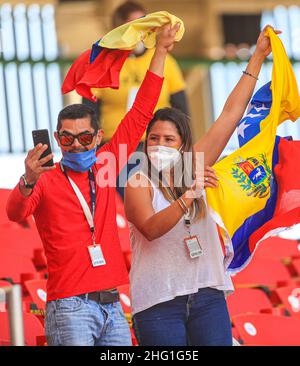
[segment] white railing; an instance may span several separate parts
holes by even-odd
[[[4,293],[4,300],[6,300],[8,307],[9,322],[11,345],[14,346],[24,346],[24,326],[23,319],[22,298],[21,285],[15,285],[11,287],[4,287],[0,288],[0,292]]]

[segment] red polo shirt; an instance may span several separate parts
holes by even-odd
[[[116,220],[115,187],[96,187],[96,209],[94,218],[96,237],[96,242],[100,244],[107,265],[96,267],[92,266],[88,250],[88,246],[92,244],[90,229],[80,204],[69,182],[57,163],[56,169],[42,174],[29,197],[25,197],[20,193],[18,184],[13,190],[8,200],[7,207],[7,213],[10,220],[15,221],[20,221],[33,213],[43,244],[47,258],[49,277],[47,287],[47,301],[115,287],[128,282],[128,275],[121,251]],[[102,158],[107,156],[104,152],[114,154],[116,165],[108,159],[111,168],[115,170],[121,169],[127,160],[119,156],[119,144],[127,144],[128,156],[135,150],[147,126],[153,115],[153,111],[157,103],[162,85],[163,79],[148,71],[137,95],[134,105],[124,118],[109,143],[105,144],[97,153],[98,161],[93,167],[98,179],[103,174],[101,170],[107,163]],[[89,205],[91,200],[88,176],[88,172],[81,173],[67,169],[68,174],[78,186]]]

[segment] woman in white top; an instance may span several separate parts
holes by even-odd
[[[232,345],[231,325],[225,299],[224,292],[233,290],[230,276],[225,273],[223,262],[224,257],[217,228],[207,213],[205,195],[203,187],[214,187],[217,183],[217,178],[210,166],[215,163],[235,129],[245,110],[254,89],[260,69],[265,58],[271,51],[269,39],[262,31],[258,39],[256,49],[244,73],[229,97],[220,116],[205,135],[193,147],[190,128],[187,117],[180,111],[170,108],[165,108],[156,112],[146,131],[145,151],[147,156],[146,168],[131,177],[125,190],[125,208],[131,231],[132,262],[130,275],[134,330],[140,346]],[[204,152],[204,181],[196,170],[196,180],[192,185],[187,183],[188,174],[195,176],[194,169],[189,169],[189,165],[195,166],[195,157],[190,165],[185,153],[192,152]]]

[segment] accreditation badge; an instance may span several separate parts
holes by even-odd
[[[184,241],[189,251],[190,256],[191,258],[195,258],[200,256],[203,254],[203,250],[201,246],[197,236],[189,236],[184,239]]]
[[[98,244],[94,244],[96,245],[92,245],[88,246],[88,248],[91,260],[93,267],[101,266],[106,264],[101,248],[102,247]]]

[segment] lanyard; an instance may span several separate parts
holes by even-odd
[[[190,237],[191,235],[191,223],[190,214],[188,211],[188,213],[184,215],[184,223],[186,227]]]
[[[191,224],[190,209],[187,210],[189,211],[185,214],[184,215],[184,224],[187,229],[190,237],[191,235],[191,228],[190,230]],[[165,186],[162,180],[160,180],[161,184],[163,185],[172,200],[173,199],[175,202],[177,198],[174,193],[169,186]]]
[[[60,167],[62,171],[66,177],[69,181],[80,203],[87,221],[90,227],[90,230],[92,235],[93,245],[95,245],[95,234],[94,219],[96,204],[96,190],[95,177],[91,167],[88,172],[89,177],[89,181],[91,201],[91,211],[85,199],[80,190],[73,180],[69,177],[61,162],[60,163]]]

